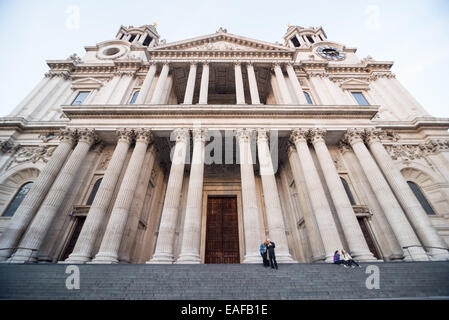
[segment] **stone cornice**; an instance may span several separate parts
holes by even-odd
[[[423,129],[427,128],[432,129],[438,128],[439,129],[445,129],[445,130],[449,129],[449,118],[425,117],[418,117],[410,121],[397,121],[399,120],[391,121],[383,121],[373,120],[373,122],[376,126],[378,128],[390,130],[394,129],[395,130],[412,130]]]
[[[188,51],[166,50],[159,50],[157,51],[150,51],[148,54],[151,59],[188,59],[192,58],[225,59],[229,58],[250,59],[262,58],[275,59],[287,59],[292,60],[293,52],[275,51],[268,50],[246,51],[242,51],[234,50],[236,51],[222,50],[211,51],[209,50]]]
[[[274,105],[253,106],[249,105],[242,106],[232,105],[216,105],[212,106],[204,105],[133,105],[99,106],[91,105],[89,106],[63,106],[63,113],[70,119],[97,118],[146,118],[150,117],[155,118],[171,118],[175,117],[194,118],[246,118],[250,117],[271,118],[282,118],[296,116],[321,119],[331,118],[354,119],[372,119],[378,111],[378,106],[361,107],[357,106],[296,106]]]
[[[0,119],[0,128],[3,130],[17,130],[20,132],[24,130],[36,132],[44,132],[53,131],[66,127],[67,121],[62,122],[62,121],[55,122],[47,121],[29,121],[21,117],[4,117]]]

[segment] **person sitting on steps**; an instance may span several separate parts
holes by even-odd
[[[350,254],[343,249],[342,250],[342,256],[343,260],[345,260],[348,266],[352,268],[355,268],[354,264],[360,268],[362,267],[354,260]]]
[[[336,250],[334,254],[334,264],[341,265],[342,265],[346,268],[348,268],[347,263],[345,260],[340,259],[340,257],[339,250]]]

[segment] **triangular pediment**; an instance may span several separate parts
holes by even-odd
[[[103,86],[103,82],[99,80],[92,78],[81,78],[83,79],[79,79],[72,82],[72,89],[98,89],[102,87]]]
[[[344,89],[351,89],[368,90],[369,88],[369,82],[358,79],[352,78],[340,82],[340,87]]]
[[[228,51],[258,51],[291,52],[295,52],[292,49],[280,44],[275,44],[236,35],[224,32],[221,28],[217,33],[171,43],[160,45],[152,49],[155,51]]]

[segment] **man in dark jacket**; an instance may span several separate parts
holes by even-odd
[[[271,239],[267,239],[267,249],[271,268],[275,268],[278,269],[277,261],[276,260],[275,253],[274,248],[275,250],[275,243],[270,240]]]

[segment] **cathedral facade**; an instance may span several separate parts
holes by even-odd
[[[449,259],[449,119],[431,117],[391,73],[392,62],[357,57],[356,49],[328,40],[323,29],[289,26],[281,45],[231,34],[221,27],[215,34],[170,43],[161,39],[154,25],[120,27],[115,39],[85,47],[85,56],[47,61],[49,71],[42,80],[9,115],[0,119],[0,261],[4,263],[146,263],[163,264],[262,263],[258,247],[268,237],[275,243],[278,263],[332,262],[335,250],[345,249],[358,261],[432,261]]]

